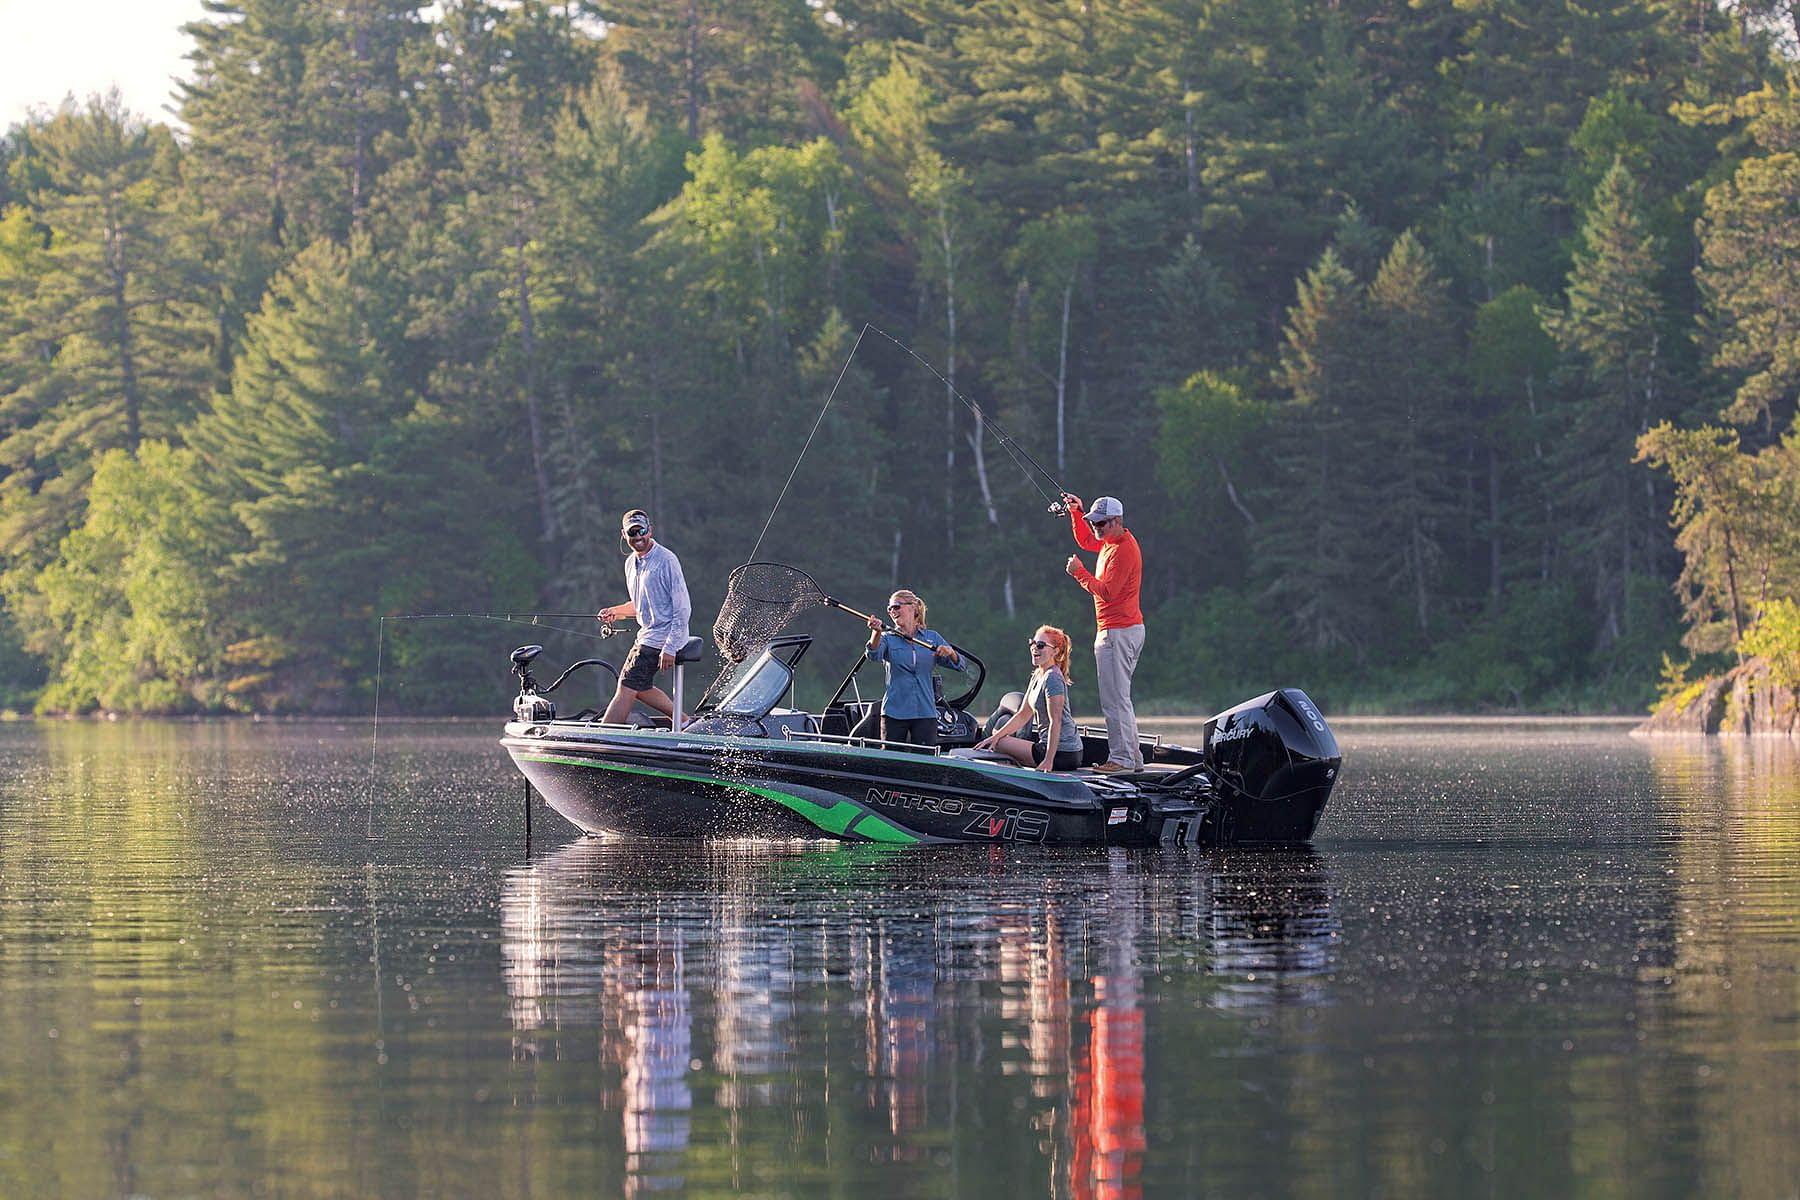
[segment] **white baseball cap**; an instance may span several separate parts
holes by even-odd
[[[1123,506],[1117,498],[1110,496],[1101,496],[1096,499],[1084,514],[1086,520],[1091,523],[1099,523],[1116,517],[1123,518]]]

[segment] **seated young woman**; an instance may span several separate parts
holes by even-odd
[[[1074,770],[1081,764],[1082,740],[1068,705],[1069,685],[1070,639],[1059,627],[1040,626],[1029,641],[1030,657],[1034,668],[1025,692],[1025,704],[1002,727],[975,747],[1004,753],[1019,765],[1048,772]],[[1026,736],[1015,736],[1030,722],[1033,728]]]
[[[866,650],[867,658],[885,663],[886,677],[880,734],[883,741],[935,749],[938,743],[937,711],[931,673],[938,667],[965,672],[968,664],[940,635],[926,627],[927,606],[915,592],[901,588],[891,595],[887,609],[894,631],[885,633],[879,619],[870,618],[871,637]]]

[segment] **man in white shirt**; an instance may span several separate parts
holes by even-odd
[[[674,553],[653,541],[653,525],[644,509],[633,509],[623,515],[620,533],[632,552],[624,559],[629,601],[602,609],[596,617],[608,625],[628,616],[636,618],[641,626],[603,720],[609,723],[625,723],[634,702],[641,698],[648,707],[669,716],[677,729],[685,722],[675,718],[671,696],[653,684],[657,672],[675,667],[675,655],[689,639],[690,599],[680,563]]]

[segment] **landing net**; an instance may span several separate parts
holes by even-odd
[[[714,643],[726,659],[739,664],[762,650],[803,611],[826,604],[829,599],[808,574],[793,567],[771,562],[755,562],[739,565],[729,574],[724,600],[712,630]]]

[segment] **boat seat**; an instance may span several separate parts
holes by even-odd
[[[993,750],[978,750],[971,748],[955,748],[942,751],[944,757],[983,762],[990,762],[1009,765],[1014,765],[1011,757]]]
[[[698,636],[691,636],[676,653],[675,660],[677,664],[683,664],[700,660],[705,650],[705,640]]]

